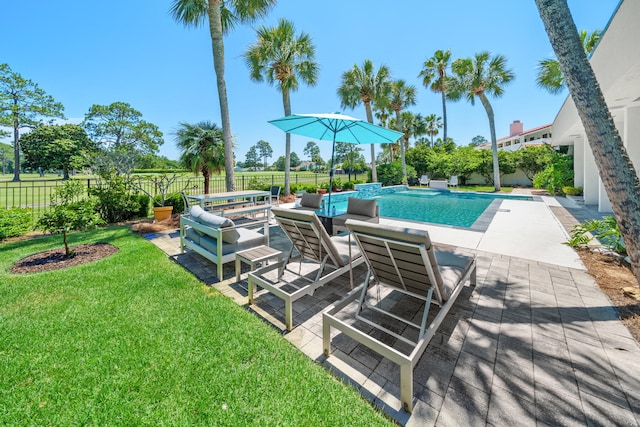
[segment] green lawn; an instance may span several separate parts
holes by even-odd
[[[203,284],[150,243],[123,227],[108,227],[91,232],[70,234],[71,243],[108,242],[120,248],[118,253],[100,261],[68,269],[28,275],[9,274],[8,269],[19,259],[36,252],[61,246],[61,237],[57,236],[0,244],[0,425],[305,425],[394,425],[362,398],[356,390],[343,384],[292,346],[278,333],[255,316]]]

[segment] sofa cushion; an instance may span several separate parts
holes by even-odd
[[[225,242],[223,238],[222,251],[222,255],[225,255],[266,244],[264,235],[255,230],[249,229],[241,228],[237,230],[239,237],[236,242],[233,243]],[[207,236],[205,236],[200,238],[200,246],[215,255],[217,255],[217,244],[215,239]]]
[[[320,209],[321,203],[323,198],[323,194],[311,193],[303,193],[300,203],[300,206],[310,208],[316,209]]]
[[[349,197],[348,201],[347,214],[360,215],[367,217],[377,217],[376,208],[377,204],[376,200],[369,200]]]
[[[190,218],[203,225],[215,228],[224,228],[233,227],[234,223],[231,219],[219,216],[205,211],[199,206],[193,206],[190,210]],[[229,243],[235,243],[240,236],[237,229],[230,229],[222,232],[222,241]],[[201,231],[195,230],[202,236],[207,235]]]

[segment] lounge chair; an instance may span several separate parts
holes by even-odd
[[[419,181],[420,186],[424,185],[429,186],[429,181],[430,181],[428,176],[426,175],[422,175]]]
[[[365,261],[355,243],[348,235],[330,237],[315,213],[310,211],[279,208],[273,208],[272,212],[276,220],[292,243],[292,247],[282,263],[275,263],[261,268],[249,273],[248,286],[248,295],[249,303],[253,305],[256,284],[285,301],[285,326],[287,330],[292,330],[292,303],[306,295],[311,295],[318,288],[344,274]],[[298,261],[297,271],[293,270],[291,265]],[[299,255],[294,259],[294,248]],[[310,265],[314,270],[309,269]]]
[[[380,214],[379,213],[379,207],[375,199],[371,200],[348,197],[347,213],[345,214],[336,216],[332,218],[333,236],[347,230],[345,224],[348,219],[363,221],[373,223],[379,223]]]
[[[395,227],[380,227],[366,223],[350,220],[345,223],[367,261],[368,271],[365,282],[342,300],[332,305],[323,312],[323,346],[325,355],[329,356],[331,349],[331,327],[335,328],[354,340],[376,352],[400,366],[400,398],[402,406],[407,412],[411,412],[413,405],[413,369],[440,325],[451,308],[467,280],[474,286],[476,279],[475,259],[444,251],[434,250],[427,231]],[[422,308],[416,313],[408,310],[402,303],[416,298],[425,302]],[[389,325],[395,321],[407,326],[391,329],[382,325]],[[429,309],[432,304],[439,306],[435,316],[429,316]],[[421,319],[419,324],[412,322],[412,318]],[[411,307],[420,307],[412,303]]]
[[[458,176],[455,175],[450,177],[448,184],[449,187],[454,187],[458,188],[459,183],[458,182]]]

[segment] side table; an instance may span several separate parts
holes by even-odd
[[[236,253],[235,269],[236,271],[236,281],[239,282],[241,274],[241,261],[249,265],[252,272],[256,267],[257,265],[264,261],[276,258],[278,262],[282,261],[282,252],[278,250],[265,245],[241,251]]]

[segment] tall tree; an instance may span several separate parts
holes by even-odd
[[[325,161],[320,157],[320,149],[317,144],[313,141],[308,141],[303,151],[304,155],[307,156],[312,163],[315,163],[315,168],[316,170],[322,167]]]
[[[612,206],[613,212],[624,240],[636,278],[640,281],[640,183],[633,164],[626,151],[593,71],[582,47],[578,32],[569,10],[566,0],[536,0],[536,4],[573,100],[583,125],[602,181]]]
[[[493,108],[487,96],[500,97],[504,92],[504,87],[515,78],[513,71],[506,68],[506,57],[499,55],[491,56],[490,52],[484,51],[476,54],[474,58],[464,58],[455,60],[452,64],[452,70],[456,76],[451,83],[450,99],[458,100],[464,96],[473,106],[477,96],[484,107],[488,117],[490,128],[493,156],[493,178],[495,192],[500,191],[500,175],[495,128],[495,120]]]
[[[207,121],[202,121],[196,124],[180,123],[179,127],[175,134],[175,140],[176,144],[182,151],[180,159],[182,164],[189,168],[195,173],[201,173],[204,179],[204,194],[209,193],[211,172],[220,173],[225,163],[225,150],[222,130],[214,123]]]
[[[565,86],[563,74],[562,74],[558,60],[554,58],[546,58],[538,62],[538,73],[536,79],[537,85],[552,94],[558,94]],[[580,32],[580,37],[585,53],[588,55],[595,47],[600,38],[602,32],[600,30],[596,30],[589,34],[585,29]]]
[[[387,101],[390,109],[395,112],[396,117],[397,129],[403,129],[401,111],[405,108],[416,104],[416,88],[412,85],[407,85],[405,81],[400,79],[393,82],[390,89],[388,101]],[[403,143],[400,143],[400,149],[403,180],[403,184],[407,184],[407,173],[405,155],[405,148]]]
[[[28,167],[47,169],[51,168],[63,170],[63,179],[69,179],[69,170],[87,165],[89,156],[98,149],[97,145],[91,140],[80,126],[73,124],[66,124],[62,125],[41,126],[22,136],[21,145]]]
[[[255,146],[251,146],[245,157],[246,157],[245,167],[249,168],[253,168],[254,171],[257,171],[257,167],[261,164],[260,159],[261,161],[260,155],[259,155],[257,150],[257,146],[253,145]],[[265,165],[265,169],[266,171],[266,167]]]
[[[310,36],[303,32],[296,34],[296,29],[293,23],[285,19],[281,19],[276,27],[262,27],[257,30],[257,40],[247,50],[244,54],[245,60],[250,72],[250,78],[258,83],[265,80],[271,85],[275,84],[282,95],[285,116],[291,115],[290,92],[298,90],[300,82],[314,87],[317,82],[319,70],[315,57],[315,47]],[[288,132],[285,137],[286,141],[285,150],[285,171],[284,196],[290,195],[290,174],[291,158],[290,135]]]
[[[434,92],[441,93],[443,116],[443,139],[447,140],[447,124],[446,101],[447,93],[448,89],[447,84],[447,71],[451,58],[451,54],[450,50],[437,50],[431,58],[429,58],[424,62],[422,70],[417,77],[422,77],[422,81],[425,88],[429,88]]]
[[[273,149],[272,148],[268,142],[263,140],[257,141],[256,148],[264,161],[264,170],[266,170],[268,165],[267,162],[267,158],[268,158],[272,157],[273,153]]]
[[[93,140],[105,149],[129,154],[142,154],[155,153],[164,142],[162,133],[157,126],[142,119],[142,114],[126,102],[115,102],[109,105],[92,105],[84,120],[82,125]]]
[[[233,144],[231,130],[230,117],[225,77],[224,48],[223,36],[233,29],[236,24],[251,23],[267,14],[275,3],[275,0],[173,0],[170,10],[170,14],[177,22],[187,26],[198,27],[208,22],[210,35],[212,43],[212,49],[220,109],[224,146],[226,189],[232,192],[235,188]]]
[[[389,92],[391,82],[389,68],[383,64],[376,72],[372,61],[367,59],[363,63],[361,68],[354,64],[352,69],[344,72],[342,76],[342,82],[337,91],[342,107],[347,107],[353,109],[361,103],[364,104],[368,123],[373,123],[372,103]],[[371,144],[371,157],[372,181],[377,183],[377,177],[375,159],[375,144]]]
[[[13,128],[14,138],[13,146],[14,152],[14,182],[20,181],[20,128],[34,128],[41,124],[41,117],[55,117],[64,118],[63,112],[64,108],[62,104],[57,102],[34,82],[11,70],[8,64],[0,64],[0,125]]]

